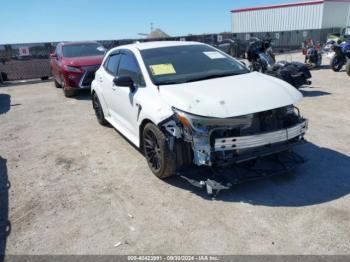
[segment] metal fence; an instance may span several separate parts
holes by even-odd
[[[58,42],[42,43],[18,44],[0,45],[0,80],[7,81],[40,78],[44,79],[51,76],[50,67],[50,55],[54,50]],[[167,40],[188,41],[196,41],[206,43],[212,45],[216,45],[226,39],[238,39],[240,43],[244,44],[252,37],[257,37],[261,38],[268,37],[274,38],[274,47],[280,51],[300,48],[302,42],[311,37],[315,41],[325,42],[328,33],[339,32],[338,28],[332,29],[313,30],[301,31],[280,32],[268,33],[240,33],[236,34],[230,33],[215,34],[193,35],[155,39],[135,39],[113,40],[106,40],[98,41],[107,49],[122,45],[129,44],[138,41],[144,42],[147,41]]]
[[[4,81],[21,80],[39,78],[45,79],[51,76],[50,63],[50,55],[55,49],[58,42],[54,42],[50,43],[42,43],[16,44],[0,45],[0,82]],[[209,34],[211,35],[206,35],[179,37],[173,37],[158,39],[135,39],[113,40],[105,40],[99,41],[107,50],[118,46],[133,43],[136,41],[141,41],[172,40],[195,41],[204,42],[210,44],[215,44],[217,41],[217,34]],[[231,34],[225,37],[230,37],[233,35]]]
[[[10,80],[18,80],[36,78],[43,78],[51,76],[50,70],[49,55],[53,51],[53,46],[49,43],[42,43],[38,44],[26,44],[4,45],[0,45],[0,70],[3,81]]]

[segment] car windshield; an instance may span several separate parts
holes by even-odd
[[[182,46],[174,46],[141,50],[141,54],[150,76],[154,84],[159,85],[175,84],[198,81],[202,80],[249,73],[248,69],[240,63],[231,57],[207,45],[184,45]]]
[[[105,48],[102,46],[98,44],[94,43],[88,43],[86,44],[67,45],[63,46],[63,56],[69,58],[76,57],[95,56],[103,56],[105,53]]]

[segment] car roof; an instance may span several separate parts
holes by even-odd
[[[142,50],[157,48],[167,47],[178,46],[199,45],[206,45],[204,44],[199,42],[189,41],[188,42],[184,41],[155,41],[153,42],[139,42],[131,44],[121,46],[117,47],[118,49],[123,48],[135,49]]]

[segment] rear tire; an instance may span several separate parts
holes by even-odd
[[[143,148],[146,159],[149,167],[155,176],[162,179],[175,175],[176,171],[176,163],[174,155],[170,151],[167,144],[165,135],[158,127],[151,123],[147,123],[143,131]]]
[[[95,112],[96,117],[98,121],[101,125],[106,126],[108,125],[108,123],[105,118],[101,104],[98,97],[96,93],[93,93],[92,99],[93,107],[93,108]]]
[[[350,75],[350,60],[348,60],[346,64],[346,72],[349,77]]]

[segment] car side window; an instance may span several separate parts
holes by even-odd
[[[131,77],[135,84],[138,86],[144,87],[145,86],[145,82],[142,74],[138,64],[135,58],[132,54],[128,53],[122,55],[118,71],[118,76],[127,76]]]
[[[115,76],[117,72],[120,59],[121,55],[119,54],[115,54],[110,56],[109,56],[106,61],[104,66],[106,70],[106,71]]]

